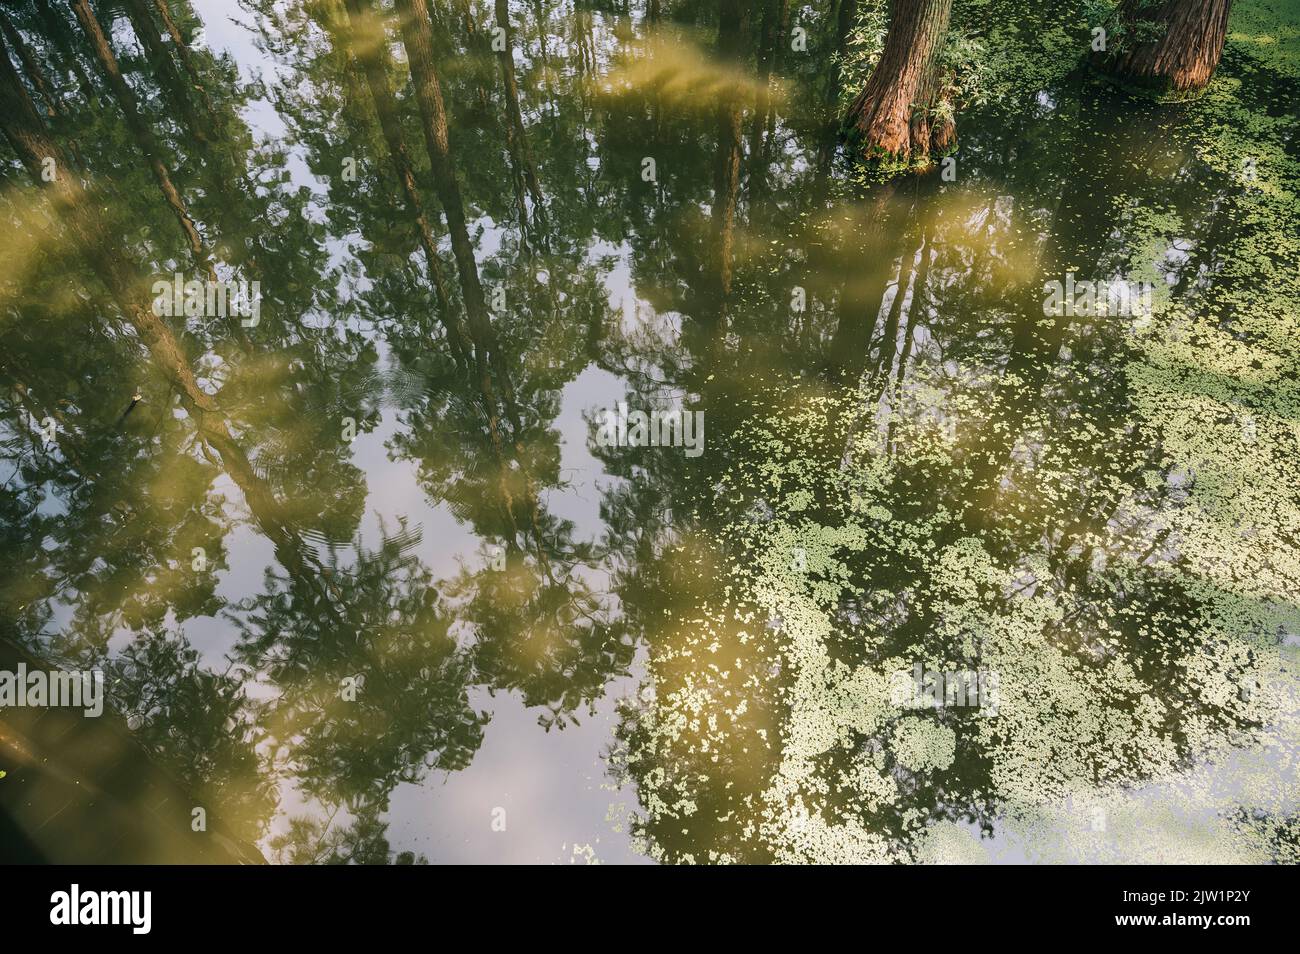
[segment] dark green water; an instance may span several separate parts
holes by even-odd
[[[5,152],[0,334],[0,636],[38,665],[105,672],[108,712],[81,743],[9,713],[0,723],[0,796],[11,854],[65,860],[212,858],[214,832],[280,861],[592,861],[1296,860],[1300,510],[1300,270],[1294,4],[1244,4],[1215,86],[1200,103],[1159,108],[1125,99],[1074,67],[1088,24],[1071,4],[991,11],[1000,96],[961,113],[955,164],[874,185],[837,150],[833,120],[834,11],[796,10],[809,49],[764,43],[759,21],[721,30],[712,5],[680,3],[654,25],[641,4],[513,3],[509,62],[491,51],[491,10],[471,3],[478,32],[468,37],[453,4],[434,4],[434,48],[476,277],[458,265],[395,26],[382,60],[448,301],[440,302],[362,63],[370,34],[333,4],[203,2],[182,18],[203,90],[144,53],[118,6],[99,5],[118,59],[219,277],[260,283],[257,315],[161,315],[180,356],[171,360],[127,318],[132,301],[156,312],[154,282],[205,279],[73,20],[51,33],[28,4],[15,15],[63,110],[40,107],[134,283],[115,297],[9,151]],[[992,674],[980,704],[911,707],[896,691],[913,669]],[[671,446],[601,445],[602,413],[619,406],[700,423]],[[460,315],[480,285],[494,336],[491,361],[457,363],[440,314]],[[1058,314],[1045,307],[1051,282],[1134,286],[1133,305]]]

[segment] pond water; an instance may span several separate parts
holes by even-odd
[[[91,729],[0,718],[0,800],[12,855],[57,860],[228,860],[231,854],[288,862],[1002,861],[1297,861],[1297,644],[1300,627],[1300,158],[1297,6],[1286,0],[1239,3],[1222,68],[1204,98],[1174,107],[1138,103],[1077,65],[1090,35],[1083,4],[986,2],[963,14],[987,61],[984,93],[958,114],[958,150],[934,169],[877,183],[837,147],[836,98],[862,82],[870,31],[838,51],[834,3],[793,8],[787,30],[763,31],[761,5],[737,24],[706,3],[513,2],[501,52],[491,4],[432,3],[433,44],[468,263],[391,4],[173,2],[199,86],[170,38],[153,57],[131,29],[130,4],[96,6],[150,139],[131,126],[66,9],[53,30],[36,2],[12,16],[61,109],[39,108],[85,187],[83,209],[112,239],[93,249],[58,222],[10,149],[5,152],[0,300],[0,633],[10,660],[104,674],[108,712]],[[145,155],[160,156],[203,245],[195,254]],[[249,283],[242,312],[186,282]],[[105,268],[131,276],[106,291]]]

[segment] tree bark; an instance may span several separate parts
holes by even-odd
[[[200,95],[204,108],[219,128],[221,120],[216,111],[199,74],[193,55],[169,9],[166,0],[155,0],[155,5],[166,32],[176,48],[178,57],[194,88]]]
[[[898,348],[898,334],[904,301],[912,290],[914,277],[916,273],[917,253],[924,245],[926,224],[923,218],[916,224],[915,240],[906,242],[901,256],[895,291],[882,333],[877,355],[876,374],[879,379],[880,391],[884,391],[891,373]]]
[[[777,0],[773,27],[774,33],[770,38],[772,44],[768,66],[770,71],[779,73],[786,58],[786,54],[790,47],[792,36],[791,24],[792,20],[791,0]],[[748,16],[747,9],[744,16]]]
[[[373,21],[366,21],[369,14],[358,0],[346,0],[346,19],[351,37],[350,50],[361,66],[408,212],[415,227],[426,259],[430,282],[433,286],[449,344],[457,356],[465,356],[465,346],[459,320],[452,312],[440,270],[436,246],[416,183],[400,120],[381,53],[383,46],[382,37],[370,35],[369,30],[379,28]]]
[[[718,142],[712,215],[716,241],[717,275],[721,306],[725,315],[726,301],[731,291],[734,266],[734,234],[739,188],[742,147],[742,108],[739,91],[729,83],[719,94],[716,110],[718,129]],[[733,66],[738,65],[743,53],[745,10],[740,0],[720,0],[718,50]]]
[[[471,333],[479,322],[486,320],[486,306],[469,237],[463,203],[450,154],[446,111],[437,74],[432,62],[432,40],[428,11],[424,0],[398,0],[397,10],[412,77],[412,84],[421,116],[421,123],[435,187],[447,219],[453,252],[461,282],[466,310],[470,317]],[[362,0],[346,0],[350,10],[360,11]]]
[[[543,196],[527,141],[519,100],[519,92],[514,70],[513,50],[514,36],[510,25],[507,0],[495,0],[494,10],[498,25],[504,31],[505,39],[504,49],[498,53],[505,91],[508,123],[507,144],[511,157],[534,203],[534,214],[540,222],[545,220]],[[521,209],[521,216],[525,215],[525,210]]]
[[[925,163],[935,145],[926,134],[931,130],[928,123],[913,125],[914,110],[928,111],[933,105],[931,99],[939,86],[935,79],[939,56],[946,38],[953,0],[892,0],[883,52],[863,88],[849,109],[846,122],[854,142],[867,157],[899,162],[913,160]]]
[[[87,101],[93,105],[97,102],[95,91],[88,77],[77,58],[70,41],[69,27],[65,20],[50,7],[49,0],[35,0],[36,12],[45,31],[45,38],[58,52],[64,63],[64,68],[74,76]]]
[[[160,40],[160,32],[153,20],[149,5],[143,0],[125,0],[125,11],[150,65],[158,75],[159,83],[183,118],[188,132],[198,141],[206,144],[209,140],[208,131],[200,120],[190,100],[179,72]]]
[[[713,216],[717,247],[719,291],[724,299],[730,295],[734,269],[734,242],[735,222],[738,199],[741,161],[741,108],[738,100],[732,98],[718,109],[718,131],[717,173],[714,199]]]
[[[53,142],[12,66],[4,45],[0,40],[0,127],[34,182],[48,192],[61,222],[68,228],[75,243],[127,319],[185,397],[201,412],[213,410],[212,398],[199,388],[186,357],[171,329],[138,297],[139,276],[117,252],[77,178],[71,175],[61,149]],[[43,175],[43,160],[53,157],[57,171],[50,182]]]
[[[192,218],[162,159],[163,153],[161,145],[141,115],[134,94],[125,80],[105,34],[87,0],[70,0],[74,12],[92,48],[134,139],[146,158],[165,201],[177,218],[197,267],[211,277],[214,273],[205,247]]]
[[[21,64],[22,70],[44,103],[52,121],[52,125],[59,126],[67,117],[55,92],[46,80],[40,63],[35,54],[6,16],[0,15],[0,28],[8,42],[13,46]],[[83,171],[86,167],[85,160],[75,140],[69,139],[68,146],[73,159]]]
[[[1207,85],[1219,63],[1225,43],[1231,0],[1122,0],[1113,23],[1117,24],[1119,35],[1114,49],[1096,54],[1095,61],[1105,72],[1126,83],[1176,97],[1197,93]],[[1154,30],[1159,32],[1158,38],[1143,41],[1142,36]]]
[[[440,83],[432,57],[432,37],[426,0],[397,0],[396,7],[408,60],[435,188],[444,210],[473,343],[480,387],[485,401],[491,403],[494,391],[488,370],[495,374],[516,441],[520,435],[522,424],[507,366],[486,306],[449,142],[447,116]],[[358,5],[362,0],[348,0],[349,5]],[[494,430],[494,442],[501,440]],[[495,423],[490,417],[489,423],[495,430]]]
[[[11,23],[7,14],[0,14],[0,26],[7,41],[13,46],[25,73],[53,118],[63,114],[60,106],[45,80],[34,53],[18,31]]]
[[[179,58],[196,87],[202,88],[198,73],[193,61],[192,54],[177,24],[172,16],[165,0],[155,0],[155,5],[166,32],[176,47]]]
[[[749,135],[749,188],[752,195],[762,184],[761,170],[763,165],[763,134],[767,125],[767,117],[771,107],[770,83],[778,48],[781,41],[778,35],[781,13],[776,0],[765,0],[756,51],[756,59],[758,90]]]

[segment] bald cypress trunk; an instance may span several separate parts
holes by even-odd
[[[791,0],[778,0],[778,9],[776,23],[776,31],[770,65],[772,71],[779,72],[782,68],[792,36],[791,25],[792,12],[791,7]]]
[[[424,0],[398,0],[397,13],[401,21],[402,36],[412,75],[412,82],[422,121],[421,125],[430,162],[435,190],[443,206],[472,335],[486,320],[486,303],[479,278],[462,199],[450,153],[446,111],[441,92],[441,85],[432,62],[432,38],[428,10]],[[362,0],[348,0],[349,7],[360,7]]]
[[[165,0],[155,0],[154,6],[159,15],[165,31],[176,47],[178,56],[187,72],[196,86],[201,88],[199,76],[190,50],[177,24],[172,16]]]
[[[255,472],[234,439],[212,396],[200,389],[189,360],[175,334],[140,295],[141,282],[137,267],[120,253],[77,178],[68,173],[58,144],[52,139],[12,68],[4,43],[0,41],[0,128],[36,184],[46,191],[65,228],[129,324],[137,331],[155,364],[176,389],[184,408],[194,418],[203,440],[216,448],[230,477],[240,487],[256,519],[276,545],[276,553],[291,571],[302,564],[292,556],[302,550],[283,526],[279,504]],[[45,179],[42,163],[45,158],[55,158],[56,174],[52,180]]]
[[[1095,54],[1095,62],[1101,69],[1121,82],[1175,98],[1196,94],[1208,84],[1221,59],[1232,0],[1122,0],[1114,18],[1107,51]]]
[[[198,141],[206,144],[209,137],[189,98],[180,74],[160,40],[160,32],[153,19],[150,9],[145,0],[125,0],[124,8],[133,30],[139,40],[150,65],[157,75],[160,85],[183,119],[188,132]]]
[[[399,183],[407,211],[416,229],[418,238],[425,255],[430,282],[433,286],[441,317],[451,348],[456,355],[463,356],[465,352],[460,322],[452,312],[442,278],[436,246],[417,185],[384,61],[381,56],[383,37],[374,34],[383,27],[374,21],[359,0],[346,0],[345,24],[349,27],[350,37],[335,37],[341,43],[345,43],[358,62],[367,83],[394,171]]]
[[[105,34],[87,0],[71,0],[71,5],[109,85],[134,139],[146,158],[164,199],[178,220],[196,265],[201,271],[212,276],[213,271],[208,255],[196,226],[163,160],[163,149],[140,113],[135,96],[123,76]]]
[[[194,89],[199,93],[205,110],[212,118],[214,123],[220,126],[221,120],[200,77],[193,55],[169,9],[166,0],[155,0],[155,7],[158,12],[165,31],[176,48],[177,55]]]
[[[776,0],[765,0],[756,49],[757,82],[758,88],[753,116],[751,120],[749,136],[749,188],[752,195],[762,186],[762,171],[764,163],[763,135],[767,125],[767,119],[771,106],[770,86],[773,69],[781,39],[778,34],[781,14]]]
[[[514,70],[513,50],[514,36],[510,23],[507,0],[495,0],[494,10],[498,25],[503,29],[505,37],[504,49],[498,53],[504,88],[508,122],[507,135],[507,146],[518,175],[526,186],[534,204],[534,215],[542,222],[545,218],[543,195],[529,148],[522,117],[518,87]]]
[[[435,189],[443,206],[474,347],[480,389],[490,410],[495,392],[489,372],[494,376],[517,441],[522,430],[522,422],[507,365],[486,305],[449,141],[447,115],[438,75],[433,61],[430,19],[426,0],[396,0],[396,11],[401,23],[403,41],[411,71],[412,84],[418,106]],[[501,444],[495,421],[489,417],[494,443]],[[361,0],[347,0],[352,5]]]
[[[0,13],[0,26],[8,43],[13,47],[26,74],[51,116],[57,117],[62,114],[61,108],[45,80],[34,53],[20,34],[10,21],[8,15]]]
[[[738,201],[741,159],[741,108],[738,100],[733,99],[718,110],[718,130],[717,179],[715,189],[714,206],[712,211],[717,244],[718,278],[720,292],[724,300],[731,292],[734,269],[735,220]]]
[[[46,81],[42,67],[35,54],[6,16],[0,15],[0,26],[7,41],[13,46],[21,64],[23,72],[44,103],[51,120],[51,124],[57,127],[64,125],[68,117],[51,85]],[[86,162],[75,140],[68,139],[69,151],[79,168],[86,169]]]
[[[718,142],[712,215],[716,237],[717,275],[721,306],[725,314],[726,300],[731,292],[734,268],[734,236],[741,166],[742,142],[742,107],[739,91],[729,83],[719,95],[716,111],[718,130]],[[742,56],[745,9],[740,0],[720,0],[718,49],[723,56],[733,64],[738,64]]]
[[[93,105],[96,103],[96,94],[88,76],[82,68],[70,41],[69,28],[65,20],[50,7],[49,0],[36,0],[35,6],[37,15],[44,31],[44,37],[57,51],[62,61],[61,69],[65,69],[73,75],[86,100]]]
[[[172,16],[166,0],[155,0],[154,5],[158,12],[166,32],[178,49],[178,54],[189,72],[192,63],[191,54],[177,23]],[[197,71],[193,72],[197,82]]]
[[[945,129],[940,142],[932,139],[932,125],[928,122],[913,123],[914,115],[919,112],[924,116],[936,106],[936,97],[944,85],[937,76],[940,55],[948,32],[953,0],[892,0],[883,52],[861,91],[848,110],[846,125],[850,140],[868,158],[897,162],[926,163],[932,151],[941,151],[952,143],[952,131]]]
[[[489,314],[479,275],[449,141],[447,114],[434,61],[431,21],[426,0],[396,0],[396,9],[400,24],[435,188],[444,209],[473,344],[475,374],[487,421],[489,435],[498,467],[498,481],[506,517],[515,533],[519,532],[506,449],[507,440],[498,417],[497,400],[499,395],[510,425],[516,460],[527,480],[527,470],[522,461],[522,419],[505,357]]]
[[[62,224],[67,228],[73,241],[159,364],[198,411],[212,410],[211,398],[199,388],[187,359],[171,329],[149,308],[139,294],[139,275],[117,251],[116,242],[107,233],[77,178],[69,173],[66,160],[59,146],[53,141],[12,66],[5,45],[0,40],[0,127],[34,182],[47,192]],[[44,174],[44,160],[54,159],[55,175],[49,181]]]

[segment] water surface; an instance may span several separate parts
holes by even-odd
[[[878,184],[837,148],[834,10],[797,9],[810,49],[722,20],[712,5],[541,3],[512,3],[509,56],[492,51],[488,6],[434,3],[434,48],[475,277],[458,262],[392,9],[358,22],[338,3],[176,3],[203,89],[149,57],[113,4],[98,11],[220,280],[259,281],[259,316],[164,315],[178,359],[148,344],[10,153],[5,156],[0,422],[3,450],[0,633],[36,664],[106,672],[114,734],[97,759],[18,719],[0,736],[0,805],[32,857],[184,861],[234,845],[277,861],[1296,861],[1296,641],[1300,628],[1300,346],[1294,5],[1243,4],[1221,73],[1202,102],[1162,109],[1124,98],[1075,67],[1088,25],[1072,4],[996,4],[990,98],[962,112],[955,163]],[[48,120],[135,279],[129,299],[153,309],[156,280],[205,279],[71,17],[58,35],[25,9],[15,16],[64,109]],[[703,421],[695,446],[601,442],[601,424],[619,410]],[[434,277],[364,63],[376,49],[438,266]],[[898,691],[915,671],[992,676],[977,702],[918,705]],[[444,317],[463,315],[478,283],[491,324],[491,359],[458,361]],[[1133,286],[1134,306],[1050,313],[1050,282]],[[153,813],[154,772],[169,780],[173,813]],[[86,831],[140,831],[87,847]],[[74,66],[92,78],[98,100],[88,107]],[[844,84],[863,78],[850,48]]]

